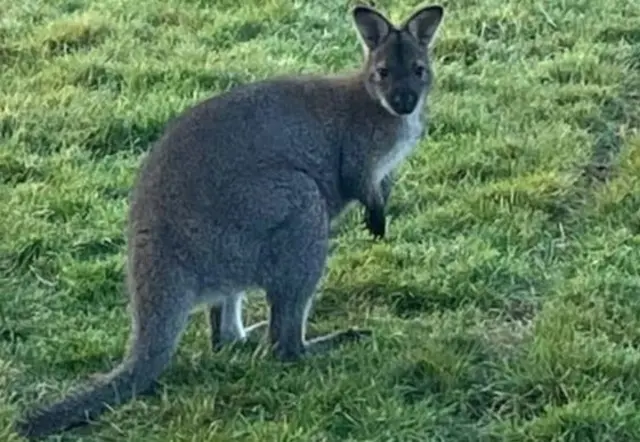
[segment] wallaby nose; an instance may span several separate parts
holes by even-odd
[[[391,106],[396,113],[401,114],[406,114],[411,113],[414,109],[416,105],[417,101],[417,96],[414,92],[410,91],[397,91],[392,94],[391,99]]]

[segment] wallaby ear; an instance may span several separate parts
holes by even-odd
[[[425,49],[429,46],[442,20],[444,12],[444,7],[437,5],[431,5],[420,9],[413,13],[405,22],[403,26],[403,29],[409,32],[419,43]]]
[[[392,28],[390,22],[380,13],[371,7],[360,5],[353,8],[352,13],[354,23],[364,45],[371,50],[378,46],[383,39],[388,35]]]

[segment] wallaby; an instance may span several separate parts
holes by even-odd
[[[89,421],[110,407],[149,390],[170,361],[191,313],[199,306],[208,307],[212,348],[247,339],[248,334],[266,325],[275,356],[282,361],[294,361],[370,335],[371,329],[348,329],[305,340],[307,320],[316,287],[323,273],[328,253],[330,222],[352,202],[361,202],[366,210],[366,226],[377,237],[385,236],[385,205],[390,189],[389,173],[407,156],[423,135],[421,113],[433,81],[428,51],[445,11],[440,5],[420,7],[398,27],[372,7],[357,6],[352,9],[353,20],[365,53],[363,66],[355,72],[341,75],[279,77],[237,87],[192,107],[173,120],[144,161],[131,196],[128,221],[127,280],[132,313],[132,329],[128,352],[122,363],[109,373],[94,379],[87,388],[53,404],[31,412],[15,423],[18,433],[29,438],[42,437]],[[264,289],[269,306],[269,320],[244,328],[241,309],[246,289]]]

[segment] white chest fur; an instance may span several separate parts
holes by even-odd
[[[421,119],[422,103],[419,103],[414,112],[403,117],[403,121],[399,131],[397,139],[392,149],[378,161],[374,174],[374,182],[379,183],[391,172],[402,163],[405,158],[412,152],[418,143],[423,133],[423,125]]]

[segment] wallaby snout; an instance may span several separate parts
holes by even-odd
[[[412,113],[416,106],[418,102],[418,94],[410,89],[399,89],[392,92],[391,97],[389,104],[392,109],[395,113],[399,115],[403,115]]]

